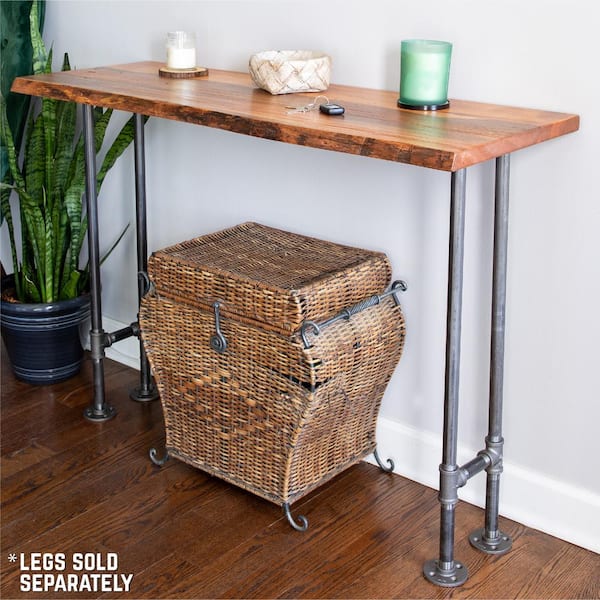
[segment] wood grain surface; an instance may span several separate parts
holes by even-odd
[[[446,171],[455,171],[577,130],[580,122],[577,115],[451,99],[450,109],[431,112],[422,112],[397,108],[397,92],[333,85],[323,94],[305,93],[274,96],[255,87],[248,74],[211,69],[207,77],[183,80],[162,78],[157,73],[162,63],[154,62],[135,63],[16,78],[11,89],[16,92],[78,102],[197,124],[278,141],[399,162]],[[288,106],[306,105],[319,95],[326,95],[329,101],[341,104],[347,109],[343,116],[326,116],[317,111],[288,114]]]
[[[106,399],[119,410],[115,419],[98,425],[83,420],[82,409],[88,405],[93,390],[91,360],[86,360],[80,376],[52,386],[32,386],[15,380],[3,348],[2,353],[2,412],[0,597],[5,598],[331,598],[575,598],[600,598],[600,556],[501,517],[501,528],[514,538],[513,549],[505,556],[491,557],[474,550],[467,541],[468,533],[483,524],[483,510],[461,502],[457,506],[456,555],[469,568],[469,578],[462,588],[444,589],[429,584],[421,574],[423,562],[438,555],[439,511],[437,492],[396,475],[388,475],[366,462],[356,465],[293,506],[293,515],[306,514],[311,525],[304,534],[292,530],[277,506],[172,459],[161,469],[149,462],[148,449],[165,443],[160,402],[138,403],[129,400],[128,391],[139,383],[137,372],[106,359]],[[10,553],[64,553],[70,558],[74,552],[118,553],[118,573],[134,574],[129,594],[20,592],[20,565],[7,559]]]

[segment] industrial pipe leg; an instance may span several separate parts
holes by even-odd
[[[432,583],[445,587],[455,587],[464,583],[468,575],[466,567],[460,562],[454,561],[454,538],[455,508],[458,501],[458,490],[459,484],[457,458],[457,439],[459,376],[464,245],[464,224],[466,185],[466,169],[452,173],[451,188],[450,233],[447,322],[446,343],[446,364],[444,410],[443,455],[440,470],[440,542],[439,559],[430,560],[425,563],[423,569],[424,576]]]
[[[94,422],[103,422],[115,416],[116,412],[114,408],[105,403],[104,384],[104,352],[106,335],[102,327],[99,238],[96,174],[96,156],[94,136],[94,126],[93,105],[83,104],[83,125],[86,184],[85,192],[88,223],[88,241],[91,303],[91,323],[90,340],[93,371],[93,400],[91,405],[84,410],[84,418]]]
[[[498,525],[499,499],[499,487],[502,464],[503,447],[502,426],[504,357],[507,254],[510,154],[496,158],[496,178],[495,201],[493,273],[491,339],[490,380],[488,435],[486,439],[486,451],[496,458],[487,469],[485,521],[484,528],[474,531],[469,537],[470,543],[481,551],[491,554],[502,554],[510,550],[512,543],[510,537],[500,531]]]
[[[145,160],[144,137],[144,115],[134,114],[135,131],[134,144],[135,166],[136,210],[137,267],[138,271],[138,306],[146,292],[146,280],[144,276],[147,271],[147,229],[146,206]],[[129,392],[133,400],[145,402],[158,399],[158,392],[152,380],[150,366],[146,355],[141,336],[139,336],[140,366],[140,385]]]

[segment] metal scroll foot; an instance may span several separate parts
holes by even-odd
[[[486,537],[484,528],[480,528],[469,535],[469,540],[472,546],[487,554],[498,555],[504,554],[510,550],[512,546],[512,539],[507,535],[499,531],[495,537]]]
[[[149,456],[151,460],[154,464],[158,466],[162,466],[168,461],[169,457],[168,449],[167,451],[165,448],[165,453],[163,457],[159,459],[157,455],[157,451],[154,447],[149,450]]]
[[[461,563],[453,561],[449,564],[440,566],[440,560],[434,559],[425,562],[423,569],[423,574],[428,581],[436,585],[443,587],[457,587],[465,583],[468,577],[468,572],[466,567]],[[449,568],[444,568],[446,566]]]
[[[390,458],[386,459],[387,465],[382,461],[378,454],[377,450],[376,448],[373,452],[374,457],[378,465],[384,472],[389,473],[393,472],[395,467],[394,461]]]
[[[303,532],[307,530],[308,526],[308,521],[303,515],[299,515],[298,518],[299,524],[295,521],[291,514],[289,502],[283,505],[283,510],[286,517],[291,527],[297,531]]]

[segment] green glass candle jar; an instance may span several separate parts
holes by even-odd
[[[447,108],[449,104],[447,95],[452,47],[451,43],[443,41],[413,39],[401,41],[401,48],[400,97],[398,103],[399,107],[420,110],[436,110]]]

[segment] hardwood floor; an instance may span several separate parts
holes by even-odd
[[[387,475],[367,463],[357,465],[293,506],[293,514],[305,514],[311,523],[306,533],[292,531],[277,506],[206,475],[178,461],[170,460],[162,469],[150,464],[148,448],[163,446],[164,432],[160,403],[139,404],[128,399],[128,390],[137,383],[137,372],[106,360],[106,395],[119,412],[115,420],[102,424],[87,423],[81,415],[91,396],[91,367],[87,361],[79,377],[55,386],[33,387],[14,380],[3,350],[1,416],[2,426],[1,598],[11,598],[596,598],[600,598],[600,556],[503,518],[500,526],[514,537],[513,551],[502,557],[488,557],[469,547],[467,534],[482,524],[482,510],[461,502],[457,511],[456,556],[466,563],[470,576],[465,586],[453,590],[434,587],[421,576],[422,562],[437,555],[438,507],[436,492],[396,475]],[[126,587],[118,576],[133,574],[128,593],[114,588],[114,580],[108,579],[113,591],[56,592],[24,591],[34,574],[43,582],[43,575],[77,575],[80,586],[86,571],[76,571],[75,553],[99,553],[109,579],[117,574],[117,586]],[[59,553],[64,553],[64,570],[32,571],[36,561],[57,561],[46,566],[61,568]],[[90,573],[100,572],[96,563]],[[14,552],[17,562],[9,562]]]

